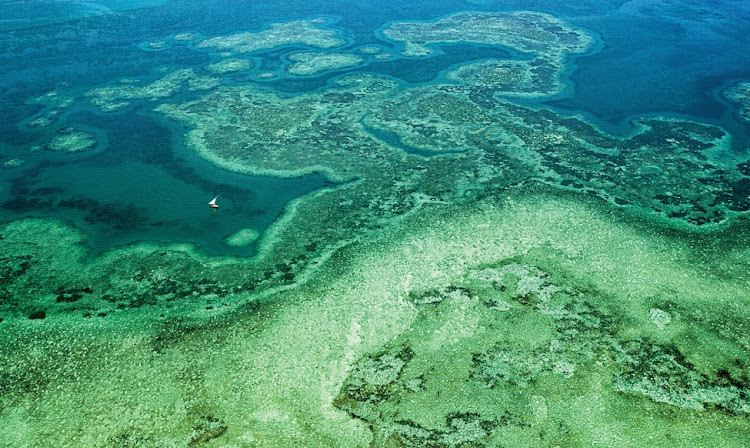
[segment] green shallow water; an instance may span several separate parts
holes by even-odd
[[[0,446],[183,447],[745,447],[750,439],[750,220],[750,166],[747,142],[750,69],[728,53],[711,67],[675,64],[685,47],[656,47],[666,30],[702,31],[685,42],[741,46],[744,25],[730,21],[729,5],[709,11],[688,3],[681,9],[611,2],[580,5],[420,2],[394,8],[374,2],[259,6],[243,2],[209,2],[201,14],[189,3],[166,3],[14,31],[0,38],[2,103],[11,106],[0,136],[0,220]],[[706,85],[703,93],[664,90],[654,101],[623,101],[637,85],[650,92],[666,72],[682,85]],[[630,59],[613,57],[640,43],[643,64],[652,68],[615,90]],[[612,16],[645,31],[624,43]],[[591,74],[604,86],[592,106]],[[218,193],[220,209],[206,207]]]
[[[256,246],[229,247],[224,240],[239,230],[249,228],[261,233],[280,215],[286,203],[296,197],[331,184],[315,175],[291,179],[249,176],[218,169],[172,142],[178,139],[158,123],[142,117],[121,116],[111,119],[88,117],[87,122],[96,125],[107,137],[108,142],[92,154],[70,159],[58,156],[51,160],[33,160],[13,170],[6,169],[3,174],[10,186],[5,202],[9,217],[47,217],[51,215],[69,222],[87,234],[86,243],[91,258],[117,246],[143,241],[170,243],[176,242],[193,244],[206,253],[224,256],[249,256],[255,254]],[[220,196],[221,213],[208,207],[208,202],[216,195]]]

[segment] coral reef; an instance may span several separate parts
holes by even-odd
[[[56,152],[73,153],[87,151],[94,149],[97,145],[97,141],[96,137],[93,133],[72,128],[65,128],[58,131],[57,135],[53,137],[45,147],[45,149]]]
[[[43,109],[39,112],[25,121],[25,125],[31,128],[45,128],[57,123],[64,112],[74,103],[76,98],[62,89],[56,89],[48,92],[44,94],[30,99],[27,103],[43,105]]]
[[[361,53],[371,55],[375,55],[380,53],[384,50],[380,47],[375,45],[370,45],[366,46],[363,46],[358,49]]]
[[[325,71],[341,69],[353,67],[360,64],[365,60],[360,56],[352,53],[332,52],[306,52],[302,53],[293,53],[287,56],[292,63],[286,69],[287,73],[298,76],[311,76]]]
[[[253,67],[253,63],[251,59],[229,58],[217,62],[206,65],[205,69],[212,74],[219,75],[249,70]]]
[[[12,168],[21,166],[25,163],[25,159],[13,158],[11,159],[5,160],[3,163],[3,167],[10,168]]]
[[[586,52],[594,39],[545,13],[514,13],[460,13],[430,22],[393,22],[382,32],[412,57],[434,55],[441,45],[461,42],[503,46],[524,56],[513,60],[485,60],[451,68],[440,83],[412,85],[392,77],[354,72],[334,77],[312,92],[291,94],[274,91],[275,80],[259,85],[226,85],[191,68],[162,69],[153,82],[125,79],[89,90],[83,97],[103,112],[119,110],[136,101],[188,129],[183,143],[202,157],[227,170],[284,177],[320,172],[333,183],[294,201],[262,236],[250,226],[226,237],[226,245],[258,245],[258,255],[250,259],[207,257],[188,245],[131,244],[88,259],[82,234],[62,221],[28,218],[0,225],[0,440],[11,446],[188,446],[217,445],[343,447],[703,446],[745,447],[750,436],[750,332],[748,294],[750,165],[729,152],[729,132],[712,125],[664,117],[634,118],[630,134],[611,135],[584,119],[521,103],[519,97],[556,95],[562,88],[569,56]],[[316,81],[294,77],[350,67],[388,55],[374,44],[353,53],[293,50],[288,74],[281,70],[286,45],[328,50],[348,42],[317,19],[272,24],[269,29],[204,39],[190,32],[163,39],[167,46],[180,43],[225,58],[203,67],[212,75],[250,70],[251,60],[236,55],[276,51],[277,65],[260,65],[258,77],[279,76],[279,83]],[[23,125],[49,128],[81,98],[58,89],[34,100],[43,107]],[[61,210],[94,209],[90,220],[124,221],[139,213],[133,204],[91,204],[76,198],[57,203]],[[63,127],[45,148],[58,151],[82,151],[96,146],[95,133]]]
[[[709,375],[701,373],[673,345],[662,345],[646,337],[624,340],[619,337],[622,318],[605,305],[607,300],[599,291],[579,289],[569,284],[561,284],[536,266],[511,262],[469,271],[456,285],[416,295],[414,301],[418,308],[418,315],[409,328],[382,351],[366,355],[356,362],[334,403],[351,415],[369,423],[375,435],[373,446],[480,446],[550,445],[569,437],[557,423],[538,417],[520,397],[547,397],[544,413],[551,404],[550,383],[564,396],[574,391],[581,377],[610,374],[611,393],[641,394],[656,402],[687,409],[704,409],[708,406],[730,415],[747,415],[750,411],[750,384],[728,381],[720,371]],[[514,304],[501,312],[493,306],[499,299]],[[650,315],[664,321],[663,312],[652,309]]]
[[[199,42],[196,47],[202,49],[211,49],[215,51],[227,51],[235,53],[251,53],[287,45],[298,44],[324,49],[338,47],[347,42],[337,36],[337,31],[319,28],[320,20],[314,19],[312,20],[301,20],[271,24],[269,29],[257,32],[248,32],[210,38]]]
[[[493,91],[497,94],[537,97],[553,95],[559,93],[563,88],[560,78],[560,73],[564,67],[563,61],[543,57],[539,57],[532,60],[491,60],[460,66],[447,74],[446,78],[459,83]]]
[[[739,114],[740,118],[746,121],[750,121],[750,83],[744,81],[743,83],[739,83],[727,89],[723,92],[724,96],[731,101],[738,103],[740,107]]]
[[[202,258],[190,251],[141,245],[110,253],[93,263],[85,262],[80,235],[60,223],[32,219],[5,226],[0,234],[4,261],[0,358],[2,395],[0,435],[18,445],[33,439],[89,446],[100,440],[143,446],[247,440],[262,446],[537,446],[541,445],[684,446],[709,438],[729,447],[742,447],[748,438],[747,305],[736,298],[746,295],[747,242],[736,239],[744,228],[730,229],[688,249],[680,235],[638,225],[595,200],[565,199],[552,188],[532,191],[516,188],[466,204],[423,206],[374,239],[338,249],[298,287],[262,291],[247,283],[250,265]],[[96,432],[80,425],[96,416]],[[697,253],[711,272],[695,264]],[[219,281],[204,277],[211,271]]]
[[[615,138],[604,133],[580,119],[564,117],[547,110],[536,110],[519,106],[502,99],[476,95],[471,87],[440,86],[406,91],[381,103],[379,110],[366,116],[364,122],[370,127],[392,133],[409,146],[425,151],[439,152],[482,148],[488,161],[500,154],[528,167],[525,171],[533,178],[558,186],[596,194],[620,206],[632,206],[650,210],[669,218],[686,221],[697,225],[722,222],[734,212],[747,212],[750,206],[745,196],[747,178],[738,165],[726,162],[729,145],[729,134],[714,126],[674,119],[654,118],[634,121],[637,131],[625,138]]]
[[[533,12],[489,13],[467,12],[452,15],[435,21],[425,22],[393,22],[382,33],[388,39],[405,44],[404,55],[415,57],[427,56],[433,53],[431,46],[437,43],[469,42],[482,44],[501,45],[523,52],[572,53],[582,53],[590,47],[593,41],[587,33],[570,27],[558,19],[549,15]]]
[[[130,105],[130,100],[139,99],[147,99],[152,101],[170,97],[182,89],[193,90],[210,90],[218,85],[218,80],[208,76],[199,76],[191,69],[186,68],[173,71],[159,79],[144,86],[140,86],[135,83],[128,82],[123,84],[100,87],[90,90],[83,95],[91,98],[91,103],[105,112],[109,112],[119,110]]]

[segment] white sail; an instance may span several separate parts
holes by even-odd
[[[216,201],[218,197],[218,196],[216,197],[209,202],[209,205],[216,205]]]

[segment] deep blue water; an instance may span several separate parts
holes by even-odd
[[[320,176],[284,180],[228,173],[186,152],[180,137],[184,131],[159,120],[142,105],[113,116],[84,109],[67,115],[68,124],[97,131],[107,143],[94,153],[73,156],[28,151],[28,147],[40,139],[41,131],[21,130],[17,124],[39,110],[39,106],[25,103],[29,98],[59,87],[85,89],[123,77],[154,78],[154,66],[197,67],[211,60],[209,55],[179,45],[167,51],[141,51],[138,44],[188,30],[209,36],[262,28],[269,23],[299,18],[329,16],[339,20],[331,25],[352,39],[351,48],[367,44],[390,45],[378,39],[376,30],[393,20],[426,20],[462,10],[535,10],[550,13],[601,37],[601,51],[576,58],[569,95],[542,104],[568,113],[584,115],[611,129],[622,129],[628,118],[645,114],[675,114],[722,125],[735,135],[736,150],[746,150],[748,127],[736,121],[733,108],[716,97],[719,90],[733,80],[750,78],[750,3],[739,1],[593,1],[571,2],[543,1],[415,1],[398,3],[378,1],[300,1],[260,2],[236,0],[144,1],[142,9],[127,9],[122,2],[89,2],[106,7],[96,13],[76,2],[59,2],[60,14],[51,19],[49,2],[13,2],[13,15],[0,22],[0,106],[4,118],[0,123],[0,155],[3,161],[17,156],[28,161],[23,167],[1,170],[0,222],[24,216],[56,217],[70,222],[88,233],[92,254],[136,240],[194,243],[209,253],[249,255],[255,248],[232,249],[223,244],[223,237],[242,227],[264,230],[283,210],[288,201],[327,184]],[[502,49],[465,45],[446,46],[443,53],[426,60],[395,59],[355,69],[386,74],[414,84],[432,82],[449,66],[473,60],[511,56]],[[264,82],[265,87],[291,93],[319,89],[340,72],[330,72],[311,79],[290,78]],[[217,214],[205,205],[214,194],[221,194],[222,209]],[[25,16],[36,12],[42,20],[23,21]]]

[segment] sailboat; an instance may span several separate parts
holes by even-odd
[[[220,208],[219,207],[216,203],[216,199],[219,197],[217,196],[209,202],[210,207],[216,209]]]

